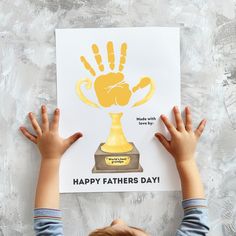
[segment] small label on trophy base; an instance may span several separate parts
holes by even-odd
[[[139,152],[135,146],[134,143],[130,143],[133,147],[133,148],[130,152],[120,153],[110,153],[104,152],[101,150],[101,146],[105,143],[101,143],[98,148],[94,156],[95,158],[95,165],[93,169],[92,168],[92,173],[110,173],[131,172],[142,172],[143,170],[139,163],[139,159],[140,155]]]
[[[124,166],[129,165],[131,157],[130,159],[130,156],[107,156],[109,157],[105,157],[105,163],[109,166]]]

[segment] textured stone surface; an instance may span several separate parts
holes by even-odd
[[[12,1],[0,0],[0,165],[0,236],[33,235],[32,226],[32,210],[39,160],[36,148],[27,142],[18,131],[19,124],[27,124],[26,114],[30,111],[39,112],[39,106],[43,103],[49,106],[51,112],[56,105],[56,84],[55,41],[54,32],[55,28],[139,26],[181,26],[181,35],[182,106],[191,105],[195,126],[202,117],[206,117],[208,122],[205,132],[198,147],[197,158],[209,201],[211,236],[231,236],[236,235],[236,79],[236,0],[230,0],[129,0],[125,1],[119,0],[79,0],[16,0]],[[179,223],[182,216],[181,202],[181,194],[177,192],[142,192],[138,193],[111,193],[66,194],[62,195],[62,208],[64,215],[65,235],[76,236],[87,235],[90,230],[110,223],[113,218],[121,217],[130,224],[145,228],[151,235],[168,236],[174,235],[175,230]]]

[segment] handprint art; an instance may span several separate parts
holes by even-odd
[[[145,103],[153,96],[155,89],[154,81],[148,77],[141,77],[136,85],[131,89],[129,84],[126,80],[123,72],[127,54],[127,43],[121,43],[120,54],[118,59],[118,63],[116,63],[113,42],[109,41],[106,46],[107,50],[108,66],[106,71],[102,59],[102,57],[96,44],[92,44],[92,50],[98,68],[97,73],[95,70],[84,56],[81,56],[80,59],[85,69],[89,72],[93,79],[87,78],[78,80],[76,86],[76,91],[81,101],[90,106],[97,108],[101,107],[108,108],[112,106],[126,106],[129,102],[133,94],[142,89],[149,86],[147,94],[143,96],[143,98],[133,104],[132,107],[136,107]],[[92,171],[94,173],[119,172],[140,172],[144,170],[139,163],[139,159],[140,155],[138,150],[133,142],[128,142],[123,131],[121,120],[123,113],[121,112],[110,112],[109,114],[111,118],[111,128],[107,139],[105,143],[100,143],[97,150],[94,155],[95,159],[95,165]],[[92,101],[84,95],[82,88],[84,84],[86,89],[91,89],[93,86],[98,102]]]
[[[119,61],[116,69],[115,62],[115,56],[113,42],[109,41],[107,44],[107,52],[109,71],[108,73],[104,73],[105,69],[99,49],[97,45],[95,44],[92,45],[92,49],[96,63],[98,67],[98,71],[97,73],[84,56],[81,56],[80,59],[85,68],[91,75],[94,79],[92,80],[88,78],[78,80],[76,86],[76,91],[80,99],[86,104],[97,108],[102,107],[108,108],[114,105],[119,106],[124,106],[128,104],[133,93],[148,86],[150,87],[148,93],[140,100],[134,103],[131,107],[135,107],[145,103],[152,97],[155,90],[155,86],[154,81],[150,78],[145,76],[145,77],[140,78],[138,83],[131,89],[129,84],[127,82],[123,73],[125,62],[126,64],[127,48],[127,44],[123,43],[121,44]],[[84,94],[82,90],[82,85],[85,85],[86,89],[91,89],[93,85],[98,101],[98,103],[92,101],[87,98]]]

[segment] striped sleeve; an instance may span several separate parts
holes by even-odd
[[[208,215],[207,200],[205,199],[201,199],[197,198],[199,199],[187,199],[182,201],[182,205],[184,212],[184,216],[180,225],[177,231],[176,236],[200,236],[198,235],[206,236],[209,231],[208,219]]]
[[[49,235],[63,236],[63,229],[62,218],[62,214],[61,210],[56,209],[40,208],[36,208],[38,209],[34,209],[34,225],[35,235],[38,236],[49,236]]]

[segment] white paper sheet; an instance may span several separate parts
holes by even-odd
[[[84,136],[69,149],[63,156],[60,169],[60,192],[110,192],[133,191],[163,191],[180,190],[180,183],[173,159],[154,136],[155,132],[160,131],[167,134],[159,118],[160,114],[165,114],[173,121],[171,110],[174,105],[180,105],[180,54],[179,29],[163,27],[107,28],[71,29],[56,29],[57,78],[57,92],[58,106],[61,110],[60,133],[64,138],[80,130]],[[115,113],[122,112],[121,122],[124,134],[128,142],[134,143],[139,152],[139,162],[143,169],[143,172],[106,173],[92,173],[95,163],[95,153],[99,145],[107,140],[111,125],[111,119],[109,112]],[[131,107],[136,102],[143,99],[151,90],[151,84],[134,92],[131,89],[140,82],[140,78],[149,78],[155,86],[145,103],[135,107]],[[106,77],[101,77],[109,73],[121,73],[125,77],[119,84],[114,84]],[[119,71],[121,47],[124,42],[126,49],[126,62],[122,64],[123,70]],[[107,42],[114,47],[114,69],[112,65],[112,59],[108,62]],[[77,82],[85,79],[91,82],[91,89],[86,89],[83,83],[79,87],[82,95],[76,91]],[[89,71],[81,59],[82,55],[91,66]],[[94,55],[101,56],[102,62],[97,63]],[[94,54],[92,47],[95,43],[97,47]],[[107,88],[102,90],[102,86],[108,84]],[[98,82],[98,76],[103,82]],[[103,106],[108,103],[108,107]],[[143,118],[147,120],[137,120]],[[100,54],[96,52],[97,48]]]

